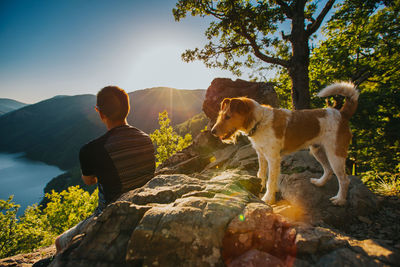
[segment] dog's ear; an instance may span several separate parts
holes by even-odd
[[[250,113],[251,109],[251,105],[252,103],[246,98],[233,98],[232,100],[231,98],[230,107],[231,111],[234,112],[241,114],[246,114]]]
[[[231,100],[230,98],[225,98],[221,103],[220,105],[220,109],[221,111],[225,109],[227,105],[229,105],[231,101]]]
[[[254,110],[254,104],[251,99],[243,97],[239,97],[241,98],[235,98],[231,100],[230,107],[231,111],[243,115],[245,119],[243,122],[243,127],[246,129],[250,126],[254,119],[253,108]]]

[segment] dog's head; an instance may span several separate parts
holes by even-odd
[[[250,125],[253,120],[253,111],[255,106],[254,101],[250,99],[245,97],[240,97],[238,98],[226,98],[221,102],[219,114],[216,122],[211,131],[212,134],[220,138],[223,142],[228,143],[235,143],[237,135],[242,131],[247,132]]]

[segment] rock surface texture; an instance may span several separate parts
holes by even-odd
[[[257,155],[246,138],[239,138],[237,145],[224,145],[205,130],[196,138],[191,146],[173,156],[160,166],[155,177],[144,186],[126,193],[89,224],[81,235],[75,237],[69,246],[52,261],[51,266],[228,266],[236,267],[259,266],[400,266],[400,203],[398,199],[380,199],[367,189],[357,177],[351,176],[347,202],[343,207],[334,206],[329,200],[337,191],[338,183],[334,176],[324,187],[317,187],[310,183],[310,178],[320,177],[323,171],[318,162],[306,151],[300,151],[282,158],[278,202],[270,207],[259,199],[261,184],[256,175],[258,167]],[[266,91],[265,99],[276,99],[276,95],[268,85],[263,84],[248,86],[246,82],[239,80],[235,82],[227,79],[215,79],[209,89],[203,107],[211,120],[218,112],[219,101],[223,98],[245,95],[261,99]],[[18,261],[12,258],[0,260],[0,266]],[[248,88],[243,92],[236,88]]]
[[[274,89],[272,84],[268,83],[260,82],[250,82],[238,79],[234,81],[230,79],[226,78],[215,78],[207,90],[205,99],[203,103],[203,110],[207,116],[210,120],[212,125],[214,124],[218,115],[219,110],[220,106],[220,102],[225,98],[230,97],[247,97],[251,98],[255,100],[261,104],[267,104],[277,108],[278,104],[278,100],[277,95]]]
[[[42,259],[45,259],[55,254],[56,250],[55,246],[51,246],[38,249],[30,253],[16,255],[11,257],[0,259],[0,266],[5,267],[21,266],[26,267],[31,266],[35,263]]]
[[[381,240],[368,237],[362,239],[353,237],[348,233],[352,225],[359,223],[359,218],[367,218],[378,211],[380,202],[360,181],[357,177],[351,177],[348,202],[344,207],[334,207],[328,199],[337,191],[337,182],[334,177],[325,187],[316,187],[309,182],[309,178],[321,175],[322,171],[318,164],[307,151],[301,151],[283,158],[279,187],[281,192],[280,201],[271,207],[261,201],[258,196],[261,187],[259,179],[254,176],[257,169],[257,158],[250,145],[243,142],[236,145],[226,146],[219,150],[198,155],[209,162],[202,171],[185,174],[160,174],[143,187],[126,193],[116,203],[109,205],[97,219],[87,226],[85,233],[77,237],[67,250],[55,258],[50,266],[270,266],[396,266],[400,260],[398,248]]]
[[[334,207],[329,201],[330,193],[335,192],[337,184],[334,179],[324,188],[316,188],[307,180],[313,174],[308,169],[302,173],[282,174],[280,185],[283,196],[290,195],[288,199],[271,207],[260,201],[257,196],[261,188],[259,179],[238,168],[225,170],[208,170],[202,174],[177,174],[159,175],[143,187],[126,193],[115,203],[108,206],[104,212],[85,229],[85,233],[75,238],[69,247],[52,262],[51,266],[347,266],[395,266],[399,261],[399,252],[393,247],[386,245],[380,240],[369,239],[361,240],[352,237],[345,232],[349,225],[360,216],[376,212],[378,201],[356,178],[352,176],[347,207]],[[305,153],[301,152],[289,159],[301,163]],[[227,163],[236,161],[235,156],[247,147],[241,147]],[[299,217],[291,217],[296,212],[300,213]]]

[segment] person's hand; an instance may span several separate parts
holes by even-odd
[[[97,183],[97,181],[98,181],[96,176],[88,176],[82,175],[82,179],[85,184],[88,185],[92,185]]]

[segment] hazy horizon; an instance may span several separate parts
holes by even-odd
[[[84,93],[72,94],[60,94],[48,97],[49,98],[44,98],[32,103],[28,103],[21,101],[17,99],[6,97],[2,97],[0,94],[0,99],[5,99],[14,100],[29,105],[34,104],[56,97],[60,97],[65,96],[69,97],[71,96],[88,95],[92,95],[96,96],[97,92],[91,93],[86,93],[82,92]],[[152,87],[136,89],[130,91],[123,88],[128,94],[138,91],[150,89],[164,88],[168,88],[176,90],[205,90],[208,88],[195,88],[191,89],[185,88],[175,88],[168,86],[156,86]],[[98,91],[101,89],[100,87]]]

